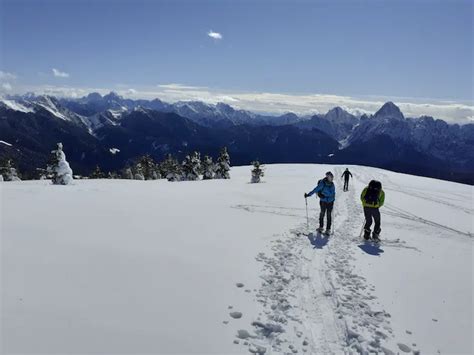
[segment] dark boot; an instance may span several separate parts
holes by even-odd
[[[374,230],[374,232],[372,234],[372,239],[378,242],[379,240],[380,242],[380,240],[379,236],[381,231],[379,228],[378,230]]]
[[[364,229],[364,238],[365,240],[369,240],[370,239],[370,235],[371,233],[370,228],[369,230],[365,229]]]

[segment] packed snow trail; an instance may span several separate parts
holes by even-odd
[[[345,351],[354,351],[359,353],[388,351],[383,347],[383,340],[389,337],[391,332],[388,313],[374,305],[371,289],[364,278],[355,273],[351,264],[353,243],[362,241],[355,239],[360,233],[360,210],[354,188],[346,192],[338,191],[333,212],[333,233],[328,237],[315,232],[318,223],[317,218],[311,218],[309,231],[305,224],[273,243],[274,255],[270,257],[260,254],[257,259],[264,263],[264,283],[258,294],[260,302],[264,305],[267,324],[284,325],[285,332],[274,332],[264,335],[270,339],[273,350],[278,353],[286,350],[291,352],[300,351],[314,353],[339,353]],[[336,177],[343,173],[340,169],[336,169]],[[312,215],[317,215],[317,211],[312,210]],[[294,342],[299,338],[304,340]]]

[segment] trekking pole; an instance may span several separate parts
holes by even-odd
[[[362,236],[365,224],[365,220],[364,218],[361,229],[359,236],[361,239],[362,237]]]
[[[305,196],[306,211],[307,227],[309,230],[309,224],[308,209],[307,199]]]

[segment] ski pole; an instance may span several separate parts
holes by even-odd
[[[305,196],[306,211],[307,227],[308,228],[309,228],[309,224],[308,209],[307,199]]]

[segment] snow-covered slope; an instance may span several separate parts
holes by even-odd
[[[350,167],[355,178],[348,192],[343,192],[338,178],[334,215],[335,233],[327,239],[311,234],[316,225],[317,199],[309,199],[310,224],[308,228],[303,195],[330,169],[339,177],[344,167],[317,165],[267,165],[264,184],[249,184],[250,167],[233,168],[231,180],[171,183],[164,181],[80,180],[72,186],[53,186],[45,182],[0,183],[2,256],[2,350],[6,353],[213,353],[224,354],[257,352],[269,354],[298,353],[341,353],[345,351],[376,351],[389,354],[410,351],[428,354],[472,354],[472,246],[473,190],[470,186],[356,166]],[[372,178],[382,180],[386,194],[386,204],[382,209],[382,245],[364,244],[359,237],[363,217],[358,196],[364,185]]]
[[[29,94],[22,97],[18,97],[15,99],[0,99],[0,107],[4,107],[5,109],[25,113],[37,113],[50,115],[55,118],[71,122],[88,128],[89,124],[87,118],[73,112],[62,106],[57,98],[47,95],[33,96]]]

